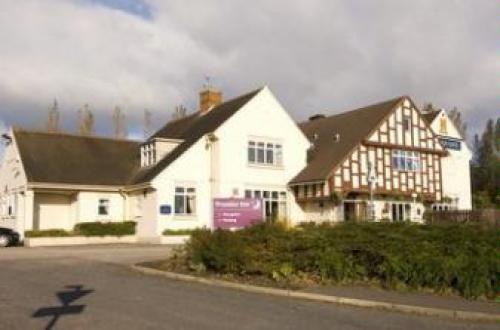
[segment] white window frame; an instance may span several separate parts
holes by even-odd
[[[176,184],[174,190],[174,215],[182,217],[192,217],[196,216],[197,212],[197,205],[196,188],[192,185]],[[178,200],[182,199],[182,209],[178,210]],[[188,209],[191,208],[191,210]]]
[[[413,172],[420,171],[421,167],[420,153],[416,151],[410,151],[397,149],[393,149],[391,155],[391,165],[393,169],[400,171],[411,171]]]
[[[247,143],[247,163],[250,165],[260,166],[277,167],[283,167],[283,144],[279,141],[268,139],[250,138]]]

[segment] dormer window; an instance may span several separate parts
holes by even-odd
[[[156,163],[157,158],[155,144],[152,142],[145,144],[141,147],[141,164],[143,167],[150,166]]]

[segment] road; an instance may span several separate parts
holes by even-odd
[[[56,329],[266,329],[483,329],[498,329],[498,324],[471,323],[368,309],[301,301],[241,292],[197,284],[174,281],[159,277],[145,275],[132,271],[127,265],[143,260],[157,259],[170,253],[168,248],[155,246],[104,246],[98,247],[43,248],[18,248],[0,249],[0,329],[44,329],[49,325]]]

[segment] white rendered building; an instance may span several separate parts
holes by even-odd
[[[445,109],[426,112],[424,116],[433,130],[438,136],[441,143],[448,152],[447,156],[443,157],[441,161],[443,186],[443,202],[432,205],[434,209],[451,209],[468,210],[472,209],[470,163],[472,156],[471,152],[462,136],[448,116]]]

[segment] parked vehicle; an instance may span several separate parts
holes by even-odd
[[[19,240],[19,234],[13,230],[8,228],[0,227],[0,248],[3,247],[12,246],[18,244]]]

